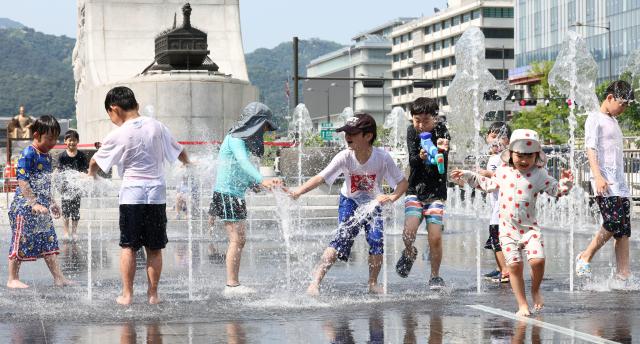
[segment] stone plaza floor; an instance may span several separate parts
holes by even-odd
[[[155,307],[145,304],[144,254],[139,255],[134,304],[126,308],[113,302],[120,291],[118,265],[119,253],[117,228],[92,226],[90,246],[86,225],[80,229],[80,238],[77,242],[61,241],[60,261],[66,275],[79,285],[56,289],[43,261],[23,263],[21,270],[22,280],[32,286],[25,290],[0,289],[0,342],[15,343],[133,343],[138,342],[165,343],[525,343],[640,342],[640,284],[636,282],[623,284],[610,278],[613,265],[612,244],[608,244],[594,259],[594,279],[589,281],[576,279],[574,292],[569,292],[569,262],[567,232],[559,229],[544,229],[547,258],[546,274],[542,286],[546,308],[528,319],[515,318],[516,303],[508,285],[483,280],[480,294],[476,288],[476,230],[480,228],[483,243],[486,237],[486,222],[461,217],[449,219],[443,240],[445,252],[441,270],[448,287],[442,292],[429,292],[427,285],[429,265],[425,233],[420,234],[417,241],[419,256],[409,277],[403,280],[393,270],[403,244],[399,234],[386,234],[386,272],[381,273],[380,282],[387,281],[387,294],[380,297],[367,294],[367,245],[362,235],[358,237],[349,263],[337,262],[327,275],[319,298],[310,298],[304,294],[311,270],[330,239],[332,228],[308,227],[305,235],[292,236],[288,250],[279,229],[271,223],[255,224],[249,231],[241,268],[241,282],[258,290],[257,295],[241,299],[226,299],[223,295],[225,238],[220,227],[210,236],[194,228],[190,261],[187,225],[169,222],[170,242],[164,252],[164,267],[160,289],[163,302]],[[637,275],[640,264],[638,240],[631,240],[632,271]],[[493,269],[491,252],[481,249],[482,273]],[[586,233],[575,236],[575,250],[585,247],[590,238]],[[0,242],[0,252],[8,252],[10,231],[5,231]],[[7,276],[7,264],[1,263],[0,276]]]

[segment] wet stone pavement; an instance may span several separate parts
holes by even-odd
[[[448,284],[444,291],[434,293],[426,288],[429,265],[425,232],[421,231],[417,241],[419,256],[408,279],[398,277],[393,268],[403,246],[400,234],[386,233],[386,264],[380,276],[380,282],[387,281],[388,295],[372,296],[367,294],[367,244],[362,236],[357,238],[349,263],[339,262],[327,273],[320,298],[310,298],[304,295],[310,272],[331,237],[331,228],[307,227],[307,234],[296,233],[287,249],[281,231],[271,223],[255,223],[249,229],[241,269],[241,282],[258,290],[257,295],[241,299],[226,299],[223,295],[225,238],[220,227],[212,234],[202,233],[195,223],[190,247],[186,223],[170,223],[170,242],[164,253],[164,267],[160,289],[163,302],[155,307],[145,304],[146,283],[144,255],[140,251],[135,286],[135,303],[129,307],[118,306],[114,301],[120,290],[118,233],[116,228],[92,226],[89,246],[87,226],[81,227],[78,242],[61,241],[60,261],[66,275],[79,284],[73,287],[55,288],[43,260],[23,263],[21,270],[21,279],[32,287],[26,290],[0,289],[0,342],[15,343],[321,343],[525,343],[640,342],[640,285],[637,281],[623,284],[610,278],[614,261],[611,243],[598,253],[594,262],[594,280],[576,280],[574,293],[569,293],[568,231],[548,229],[544,231],[547,254],[546,274],[542,285],[545,301],[544,310],[525,321],[514,316],[516,306],[509,285],[482,280],[481,293],[476,292],[476,229],[481,228],[482,242],[486,239],[486,222],[463,218],[449,219],[443,240],[445,253],[440,274]],[[639,274],[638,240],[631,240],[632,272]],[[491,252],[481,249],[482,273],[493,269]],[[590,236],[586,232],[575,235],[576,252],[588,243]],[[9,233],[5,232],[0,243],[0,252],[8,252]],[[0,276],[7,276],[7,265],[0,264]]]

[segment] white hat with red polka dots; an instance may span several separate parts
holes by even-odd
[[[510,152],[527,153],[538,153],[538,158],[537,165],[542,166],[546,165],[547,158],[545,153],[541,150],[541,145],[538,134],[536,131],[528,129],[517,129],[512,132],[508,149],[502,152],[501,158],[504,162],[509,163],[510,157]]]

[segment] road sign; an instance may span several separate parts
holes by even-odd
[[[326,128],[333,128],[333,123],[331,122],[322,122],[321,124],[321,128],[325,129]]]
[[[333,129],[327,129],[325,130],[321,130],[320,134],[323,141],[332,141],[333,139],[333,134],[335,130]]]

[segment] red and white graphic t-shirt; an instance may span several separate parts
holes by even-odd
[[[353,150],[347,149],[342,151],[335,156],[326,168],[319,173],[327,184],[331,185],[340,175],[344,175],[345,181],[341,189],[341,194],[348,198],[353,199],[359,203],[364,203],[374,199],[377,195],[382,193],[381,189],[382,181],[386,181],[389,186],[393,188],[405,177],[396,165],[391,157],[387,152],[380,148],[374,147],[368,161],[361,165],[356,158]]]

